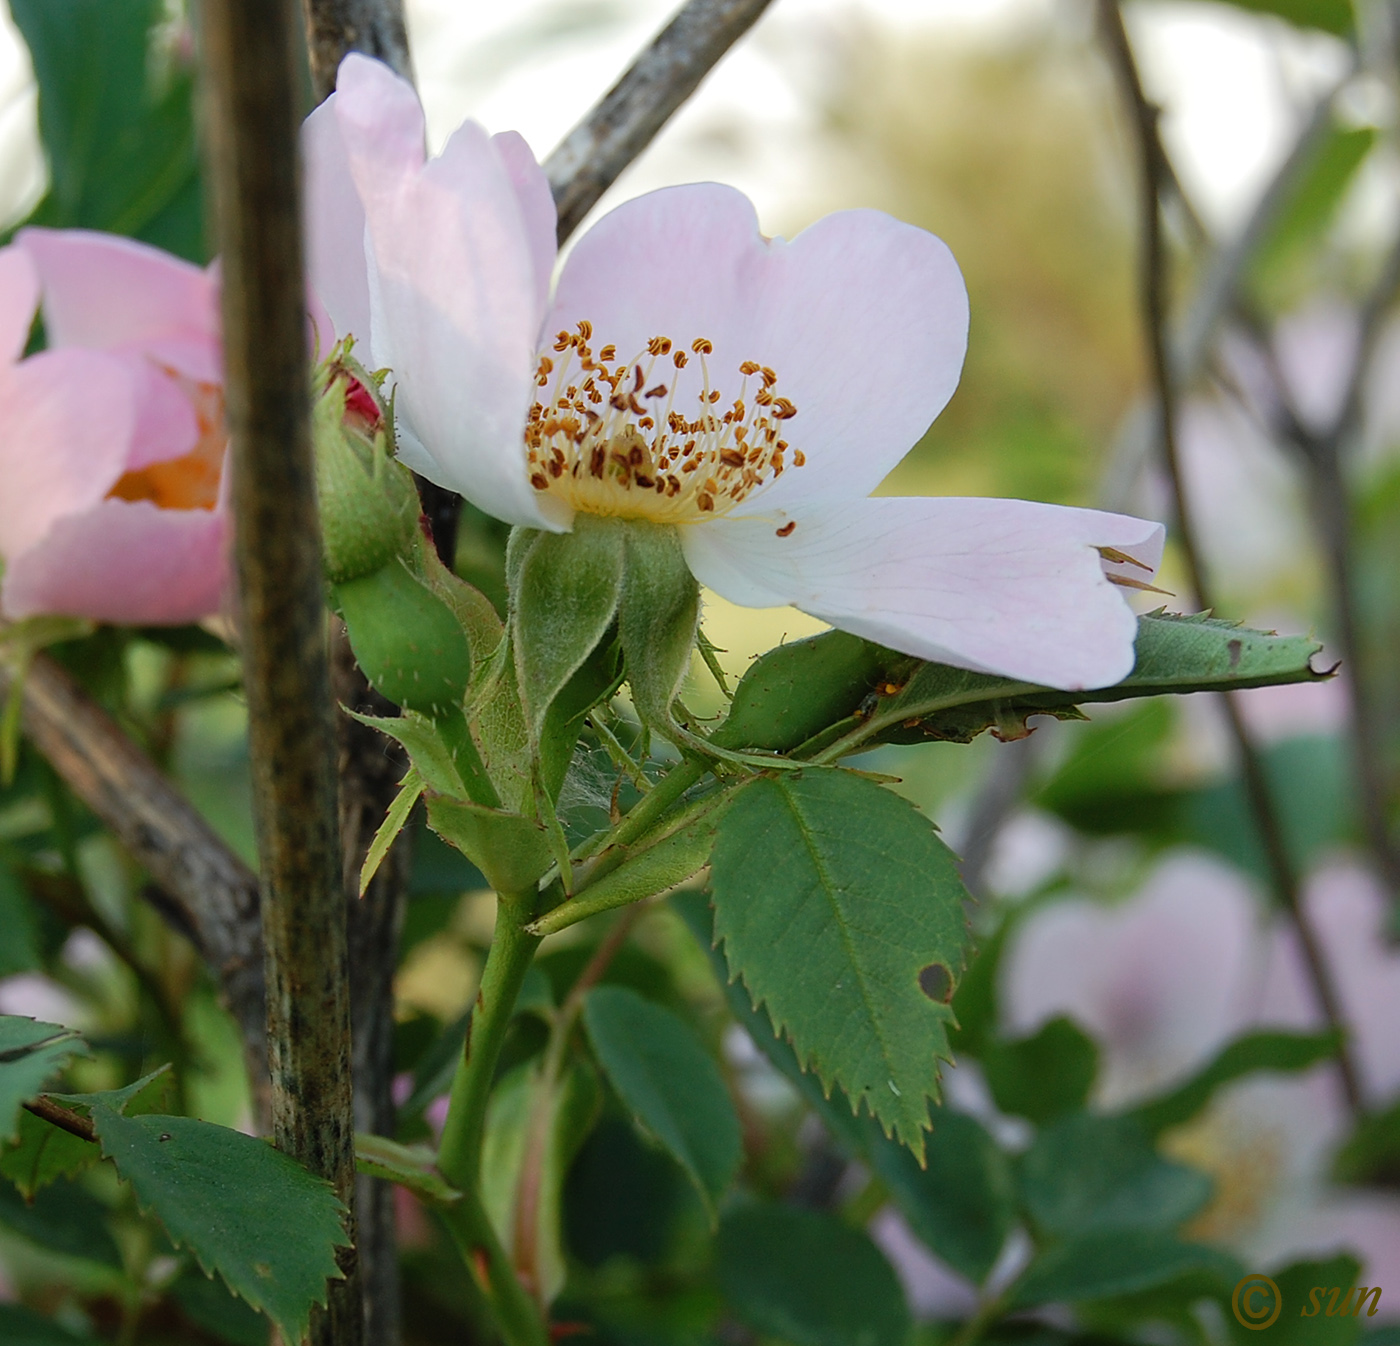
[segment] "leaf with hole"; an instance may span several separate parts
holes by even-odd
[[[219,1274],[231,1290],[270,1318],[289,1340],[300,1340],[306,1331],[313,1305],[326,1303],[327,1281],[340,1275],[334,1249],[347,1245],[343,1208],[329,1185],[263,1140],[194,1119],[169,1116],[126,1117],[101,1104],[93,1109],[93,1119],[104,1156],[113,1162],[121,1178],[130,1183],[140,1207],[156,1216],[175,1245],[188,1248],[207,1275]],[[268,1240],[271,1229],[278,1233],[274,1244]]]
[[[967,939],[963,888],[954,857],[914,805],[869,780],[842,770],[816,769],[780,778],[761,778],[746,787],[742,806],[729,808],[721,820],[711,864],[716,939],[723,941],[731,976],[741,976],[755,1003],[765,1004],[774,1025],[789,1036],[803,1065],[814,1070],[827,1090],[839,1083],[855,1108],[866,1107],[886,1128],[922,1158],[929,1104],[939,1097],[939,1059],[949,1060],[950,996],[964,967]],[[935,998],[924,989],[936,979],[943,993]]]

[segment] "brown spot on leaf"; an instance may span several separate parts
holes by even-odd
[[[1237,668],[1240,662],[1242,654],[1242,641],[1238,639],[1231,639],[1227,644],[1230,665],[1231,669]]]

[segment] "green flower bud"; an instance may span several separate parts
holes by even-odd
[[[392,458],[388,423],[368,384],[341,362],[324,366],[324,384],[313,410],[313,434],[325,572],[330,583],[338,584],[370,574],[412,548],[421,510],[411,473]]]

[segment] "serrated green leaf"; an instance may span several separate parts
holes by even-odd
[[[989,1273],[1017,1217],[1016,1193],[1008,1158],[974,1118],[946,1111],[938,1113],[926,1144],[926,1167],[921,1169],[909,1150],[887,1137],[873,1118],[855,1115],[838,1085],[827,1097],[815,1076],[803,1070],[790,1044],[777,1035],[765,1009],[755,1008],[741,984],[728,981],[723,955],[713,948],[713,919],[704,895],[690,891],[670,899],[709,957],[732,1014],[769,1061],[789,1079],[841,1148],[877,1172],[916,1236],[950,1267],[978,1283]]]
[[[173,1242],[190,1250],[207,1275],[219,1274],[233,1292],[267,1315],[290,1341],[299,1341],[307,1331],[312,1306],[326,1303],[327,1280],[339,1277],[334,1248],[348,1244],[343,1224],[344,1209],[329,1185],[263,1140],[194,1119],[169,1116],[125,1117],[105,1105],[93,1108],[93,1119],[103,1152],[132,1187],[139,1205],[156,1216]]]
[[[40,134],[49,164],[51,184],[29,222],[57,227],[81,227],[131,235],[199,262],[207,256],[192,105],[193,77],[172,58],[163,74],[152,61],[149,34],[165,13],[160,0],[12,0],[11,11],[31,53],[39,90]]]
[[[888,1262],[865,1234],[829,1216],[787,1206],[767,1205],[739,1208],[722,1221],[716,1247],[720,1283],[731,1310],[758,1333],[800,1346],[903,1346],[911,1327],[902,1289]]]
[[[20,1016],[0,1016],[0,1143],[9,1144],[17,1140],[19,1114],[23,1104],[42,1092],[44,1085],[60,1072],[74,1057],[88,1055],[88,1050],[74,1030]]]
[[[746,787],[743,807],[729,809],[722,818],[711,860],[716,939],[723,940],[731,975],[741,976],[755,1002],[766,1004],[774,1024],[789,1035],[803,1065],[814,1069],[827,1089],[838,1083],[858,1110],[862,1105],[921,1157],[930,1101],[938,1098],[938,1058],[949,1059],[950,997],[964,967],[967,942],[963,887],[954,858],[929,822],[906,800],[859,776],[844,771],[812,770],[778,779],[761,778]]]
[[[1226,1045],[1211,1062],[1188,1081],[1169,1092],[1136,1107],[1130,1115],[1152,1135],[1190,1120],[1206,1107],[1217,1089],[1245,1075],[1261,1071],[1296,1073],[1334,1055],[1337,1049],[1337,1036],[1333,1033],[1312,1034],[1267,1030],[1248,1034]]]
[[[1040,1253],[1017,1282],[1006,1306],[1012,1311],[1042,1304],[1091,1300],[1133,1293],[1162,1285],[1194,1272],[1217,1276],[1220,1286],[1229,1287],[1237,1281],[1239,1269],[1234,1259],[1216,1249],[1184,1241],[1167,1232],[1147,1230],[1097,1232],[1056,1243]]]
[[[601,986],[588,993],[582,1018],[595,1054],[614,1089],[640,1127],[672,1156],[695,1185],[714,1222],[718,1204],[736,1176],[742,1159],[742,1136],[732,1102],[717,1066],[683,1021],[668,1010],[621,986]]]
[[[100,1156],[99,1147],[28,1112],[21,1112],[17,1142],[0,1156],[0,1173],[12,1180],[27,1199],[32,1198],[39,1189],[61,1177],[72,1177],[96,1163]],[[121,1089],[84,1094],[50,1094],[55,1101],[85,1116],[89,1114],[92,1106],[102,1102],[129,1116],[157,1111],[162,1107],[170,1078],[170,1067],[166,1065]]]
[[[1112,1230],[1173,1229],[1198,1212],[1210,1198],[1212,1185],[1207,1175],[1158,1155],[1146,1129],[1133,1119],[1074,1113],[1042,1128],[1030,1148],[1019,1158],[1017,1173],[1026,1209],[1038,1230],[1051,1237],[1071,1237]]]
[[[1023,1116],[1038,1123],[1085,1106],[1097,1074],[1098,1054],[1094,1042],[1070,1020],[1062,1016],[1050,1020],[1031,1036],[1017,1040],[989,1040],[982,1045],[981,1057],[984,1073],[997,1106],[1005,1112]]]

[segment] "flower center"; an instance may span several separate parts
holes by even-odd
[[[663,336],[653,337],[633,360],[618,362],[614,345],[605,345],[596,354],[588,344],[593,328],[584,320],[573,333],[560,331],[552,348],[560,360],[541,354],[535,380],[541,393],[531,409],[524,434],[531,485],[538,491],[554,493],[577,512],[677,524],[726,513],[789,467],[803,467],[806,457],[780,436],[783,422],[798,414],[795,404],[778,394],[776,372],[750,359],[737,366],[738,394],[726,404],[726,392],[712,383],[707,358],[715,348],[707,338],[695,338],[688,353]],[[685,372],[693,355],[700,371]],[[785,536],[793,531],[791,522],[779,531]]]
[[[178,379],[195,410],[200,435],[194,447],[186,454],[125,473],[110,490],[109,497],[132,501],[150,501],[162,509],[213,509],[217,501],[224,457],[228,439],[224,421],[224,400],[221,387]]]

